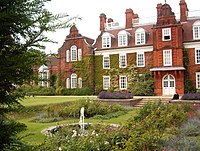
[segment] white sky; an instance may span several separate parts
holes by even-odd
[[[99,17],[102,12],[109,18],[113,18],[114,22],[119,22],[120,26],[125,26],[125,11],[129,8],[133,9],[133,12],[138,14],[140,18],[152,17],[157,15],[157,10],[156,8],[158,3],[164,4],[166,0],[52,0],[47,6],[48,10],[55,14],[60,13],[66,13],[70,16],[77,16],[82,17],[82,20],[78,20],[75,22],[80,34],[89,38],[96,39],[100,32],[99,27],[100,29],[100,21]],[[60,48],[64,42],[65,38],[69,33],[69,29],[62,29],[64,30],[59,30],[54,33],[49,33],[48,36],[52,39],[58,42],[58,44],[53,44],[47,43],[45,51],[47,54],[51,52],[56,54],[59,47]],[[200,0],[186,0],[189,11],[200,10]],[[167,0],[167,4],[171,5],[173,13],[179,13],[180,8],[179,5],[180,0]]]

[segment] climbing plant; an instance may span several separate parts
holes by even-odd
[[[92,86],[94,81],[93,80],[94,75],[93,66],[93,56],[86,56],[88,57],[84,57],[81,61],[76,61],[78,62],[73,63],[73,68],[80,77],[82,78],[83,86],[87,87],[91,87],[91,84]]]
[[[187,52],[187,49],[185,48],[183,48],[183,63],[185,68],[186,68],[184,76],[184,90],[185,92],[184,93],[196,92],[196,90],[192,83],[191,79],[189,77],[188,68],[189,64],[189,60]]]

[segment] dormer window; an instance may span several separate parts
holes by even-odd
[[[163,29],[162,30],[162,40],[165,41],[170,41],[171,39],[171,28],[165,28]]]
[[[115,37],[111,34],[106,32],[106,34],[105,32],[102,36],[102,48],[110,48],[111,46],[112,38],[113,38]]]
[[[119,48],[121,46],[127,46],[128,44],[128,38],[130,34],[126,31],[124,29],[122,32],[121,30],[118,34],[118,44]]]
[[[199,39],[200,39],[200,21],[196,21],[193,25],[193,38],[194,40]]]
[[[138,28],[135,32],[135,44],[138,45],[145,44],[145,30],[142,28]]]

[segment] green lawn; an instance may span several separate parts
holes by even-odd
[[[73,119],[56,122],[48,123],[38,123],[30,122],[34,117],[34,115],[28,116],[27,115],[20,119],[18,121],[27,125],[27,130],[21,133],[20,132],[20,136],[27,136],[23,138],[24,141],[31,144],[39,144],[43,142],[45,138],[46,137],[42,134],[41,133],[42,130],[48,127],[53,126],[60,124],[73,123],[78,123],[79,121],[79,119]],[[28,97],[24,100],[21,103],[25,106],[32,106],[50,104],[61,103],[71,101],[75,101],[84,98],[88,98],[93,99],[97,97],[95,96],[84,96],[79,97],[73,96],[67,96],[59,97],[61,96],[48,97],[39,96],[35,97]],[[119,118],[114,118],[107,120],[103,120],[85,119],[85,122],[90,123],[105,123],[124,124],[131,116],[136,114],[137,109],[133,109],[126,114],[118,117]]]
[[[50,104],[61,103],[65,102],[74,101],[81,99],[86,98],[94,99],[98,97],[94,96],[36,96],[34,97],[26,97],[24,100],[20,101],[21,104],[25,106],[32,106],[41,105]]]

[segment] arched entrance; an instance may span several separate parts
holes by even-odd
[[[174,95],[175,93],[175,80],[174,76],[173,76],[169,74],[168,74],[164,76],[162,80],[163,90],[163,95]]]

